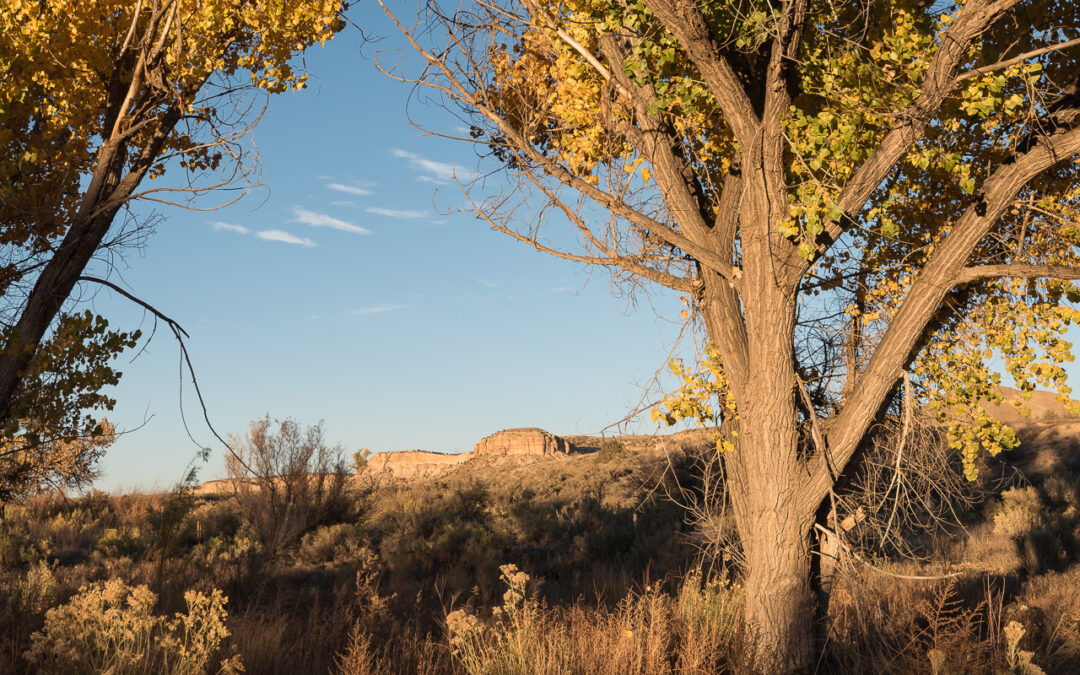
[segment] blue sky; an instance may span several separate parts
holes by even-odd
[[[538,426],[560,434],[595,433],[635,408],[677,337],[679,305],[673,295],[656,291],[635,308],[611,295],[608,273],[553,259],[496,233],[470,215],[444,213],[464,204],[459,188],[449,181],[454,169],[462,176],[479,168],[469,145],[419,134],[405,115],[410,88],[376,71],[371,56],[399,44],[376,6],[352,15],[366,30],[388,38],[363,48],[354,28],[305,56],[311,80],[308,90],[274,97],[250,140],[260,153],[262,188],[227,208],[209,212],[157,206],[164,219],[142,250],[130,252],[113,278],[181,324],[192,334],[188,345],[214,426],[225,434],[243,432],[249,420],[268,414],[309,424],[324,420],[327,437],[347,449],[465,451],[483,436],[511,426]],[[121,357],[122,383],[112,391],[119,404],[109,417],[127,432],[108,452],[97,487],[112,490],[166,487],[178,479],[198,448],[187,436],[180,415],[181,379],[178,347],[163,325],[145,351]],[[98,290],[92,305],[119,329],[150,328],[153,322],[137,307],[109,291]],[[195,439],[215,451],[201,477],[221,475],[223,450],[207,430],[185,376],[183,409]],[[452,134],[461,123],[444,112],[413,101],[409,114]],[[205,207],[232,198],[209,194],[195,205]]]

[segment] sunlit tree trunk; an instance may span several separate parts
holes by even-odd
[[[745,666],[762,673],[809,672],[815,660],[814,620],[815,606],[811,585],[811,536],[817,504],[807,502],[800,488],[806,471],[800,452],[797,406],[796,360],[792,348],[795,331],[795,288],[769,264],[772,256],[757,257],[763,264],[755,265],[749,261],[755,251],[766,252],[771,234],[762,227],[759,240],[747,240],[742,317],[746,324],[745,347],[740,381],[732,383],[740,422],[735,447],[725,459],[728,488],[746,563],[744,582],[745,644],[749,661]],[[730,322],[732,317],[719,315],[720,305],[712,305],[704,311],[719,313],[705,320],[709,328]],[[735,347],[724,335],[709,335],[715,344],[726,345],[730,360],[736,360]],[[762,210],[742,215],[768,220],[767,200],[761,200]]]

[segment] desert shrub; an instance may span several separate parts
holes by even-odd
[[[501,570],[506,589],[501,607],[495,608],[490,622],[485,623],[473,613],[465,610],[456,610],[447,615],[446,622],[450,646],[456,661],[464,671],[472,675],[495,673],[519,673],[528,672],[541,674],[570,672],[571,652],[563,627],[552,621],[545,607],[529,597],[527,587],[531,578],[514,565],[503,565]]]
[[[351,523],[339,523],[321,527],[307,534],[302,538],[298,555],[301,560],[311,563],[319,563],[351,560],[360,556],[363,550],[362,530],[358,525]]]
[[[388,671],[386,666],[378,659],[370,636],[361,630],[353,629],[344,650],[336,656],[335,663],[339,675],[380,675]]]
[[[615,439],[606,439],[601,442],[598,452],[594,456],[594,461],[598,463],[606,463],[625,459],[629,454],[623,443]]]
[[[188,555],[187,560],[193,562],[204,578],[212,579],[218,584],[225,585],[234,583],[246,577],[258,564],[262,557],[262,546],[258,541],[241,535],[231,537],[223,536],[213,537],[196,545]]]
[[[145,548],[145,542],[138,528],[110,528],[105,531],[94,547],[95,554],[107,559],[120,558],[136,558]]]
[[[1005,641],[1005,655],[1006,663],[1010,675],[1046,675],[1045,671],[1033,662],[1034,652],[1019,649],[1019,644],[1026,631],[1022,624],[1012,621],[1007,624],[1003,630]]]
[[[271,422],[270,417],[251,422],[248,434],[242,437],[231,437],[232,454],[226,457],[227,469],[233,486],[234,498],[243,519],[261,542],[267,554],[272,556],[299,539],[305,532],[346,509],[345,488],[347,473],[340,446],[332,447],[326,445],[321,424],[304,428],[290,420]]]
[[[185,535],[189,540],[198,541],[203,541],[216,536],[234,536],[241,526],[241,519],[233,505],[226,501],[213,501],[200,504],[188,513],[185,522]]]
[[[369,464],[369,460],[372,454],[371,450],[367,448],[362,448],[353,453],[352,457],[353,461],[353,470],[355,474],[359,475],[363,473],[367,470]]]
[[[1042,482],[1042,488],[1050,504],[1055,506],[1075,517],[1080,506],[1080,487],[1075,476],[1067,474],[1061,475],[1052,475]]]
[[[1003,492],[998,500],[991,502],[987,509],[987,520],[992,521],[994,533],[1008,539],[1013,543],[1019,564],[1030,574],[1039,573],[1049,569],[1063,569],[1076,555],[1080,530],[1080,513],[1068,503],[1073,494],[1061,481],[1052,481],[1048,483],[1049,495],[1032,486],[1011,488]]]
[[[30,614],[39,614],[44,612],[56,602],[59,591],[59,586],[52,566],[42,560],[29,568],[26,573],[19,581],[16,595],[19,609]]]
[[[994,534],[1012,538],[1021,537],[1040,525],[1041,521],[1042,506],[1038,491],[1035,487],[1012,487],[1001,493],[1000,498],[989,505],[986,511],[987,519],[992,521]]]
[[[45,559],[49,553],[51,548],[48,541],[42,540],[35,540],[25,534],[10,532],[0,532],[0,567],[7,568],[20,568],[24,566],[31,565]]]
[[[151,673],[205,673],[218,659],[218,653],[229,634],[227,627],[226,599],[219,590],[207,595],[194,592],[186,593],[187,612],[169,618],[152,613],[158,598],[145,586],[130,587],[118,579],[85,587],[67,603],[47,612],[43,629],[33,635],[31,647],[24,657],[42,673],[113,673],[117,675]],[[221,661],[217,673],[231,673],[243,671],[238,656]]]
[[[436,578],[444,591],[452,595],[466,593],[476,589],[484,600],[493,600],[498,583],[498,564],[505,559],[513,543],[513,537],[506,524],[490,507],[490,495],[483,486],[475,483],[458,484],[436,483],[390,493],[374,506],[367,523],[373,543],[390,574],[390,583],[394,591],[406,596],[430,587]]]
[[[1007,609],[1007,617],[1024,625],[1027,634],[1025,644],[1038,655],[1037,661],[1050,672],[1068,673],[1080,660],[1080,566],[1075,566],[1064,572],[1051,572],[1033,577],[1026,583],[1015,604]]]
[[[96,526],[95,520],[85,508],[76,508],[69,511],[61,511],[47,520],[45,525],[46,535],[59,556],[70,557],[88,545],[92,547],[100,536],[101,530]]]

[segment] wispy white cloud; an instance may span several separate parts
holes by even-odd
[[[450,163],[434,161],[415,153],[399,149],[393,149],[392,154],[396,157],[407,160],[410,166],[423,172],[417,179],[426,182],[446,183],[456,179],[467,182],[476,178],[478,173],[462,168]]]
[[[403,309],[407,306],[398,304],[377,304],[370,306],[353,310],[349,313],[355,315],[365,315],[389,312]]]
[[[493,281],[482,279],[477,279],[475,282],[487,288],[492,289],[496,288],[500,285],[498,283]]]
[[[226,231],[235,232],[241,234],[247,234],[250,230],[246,227],[219,221],[211,221],[209,224],[217,231]]]
[[[332,182],[326,185],[326,188],[351,195],[364,196],[373,194],[371,190],[366,187],[345,184],[337,182]]]
[[[256,233],[256,236],[260,239],[268,241],[273,241],[310,247],[315,247],[317,244],[310,239],[297,236],[281,230],[271,229],[273,230],[263,230]]]
[[[332,201],[328,203],[333,206],[347,208],[351,208],[356,206],[355,202],[351,201]]]
[[[424,218],[428,215],[426,211],[416,210],[402,210],[377,207],[371,207],[364,210],[368,213],[379,215],[396,219],[415,219]]]
[[[351,233],[365,235],[371,234],[370,230],[326,214],[310,211],[297,206],[294,210],[294,217],[293,222],[299,222],[314,227],[325,227]]]

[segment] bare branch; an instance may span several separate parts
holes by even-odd
[[[141,299],[114,283],[104,279],[87,275],[79,276],[77,281],[91,282],[107,287],[143,308],[165,323],[184,337],[190,339],[190,335],[183,328],[178,322],[164,314],[149,303]]]
[[[1047,47],[1030,51],[1009,59],[1000,61],[996,63],[971,70],[956,77],[953,84],[955,85],[961,82],[987,73],[1006,68],[1016,64],[1045,54],[1064,50],[1076,46],[1080,46],[1080,38],[1076,38],[1071,40]]]
[[[184,339],[190,339],[189,335],[178,322],[167,316],[147,302],[140,299],[119,286],[107,280],[92,276],[82,275],[76,280],[99,284],[107,287],[150,312],[155,318],[163,321],[171,330],[179,345],[181,352],[181,362],[190,375],[205,423],[217,440],[239,461],[243,463],[229,444],[218,432],[210,420],[207,406],[197,379]]]
[[[605,257],[578,255],[552,248],[539,242],[536,237],[527,236],[508,227],[494,218],[465,191],[465,195],[475,213],[495,230],[533,247],[537,250],[561,259],[595,265],[617,267],[641,276],[669,288],[690,293],[693,289],[693,283],[687,279],[655,270],[623,256],[610,255]],[[585,228],[584,224],[561,200],[553,200],[553,204],[560,208],[580,229]]]

